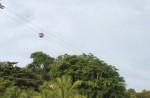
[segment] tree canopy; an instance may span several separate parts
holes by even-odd
[[[31,54],[30,58],[34,60],[26,66],[24,67],[13,66],[17,63],[15,62],[0,62],[0,98],[86,98],[140,98],[149,98],[150,92],[150,91],[146,90],[144,90],[141,92],[137,92],[133,89],[132,88],[128,89],[126,88],[126,84],[124,78],[118,73],[118,69],[114,66],[110,65],[103,61],[98,58],[92,54],[72,55],[64,54],[66,55],[61,55],[55,58],[48,55],[48,54],[44,53],[42,51],[36,52],[35,52]]]
[[[80,85],[80,90],[81,94],[84,94],[89,96],[89,98],[103,98],[116,97],[123,98],[125,95],[126,90],[125,87],[125,82],[123,78],[124,77],[119,76],[119,74],[114,66],[109,65],[103,61],[100,60],[96,57],[91,54],[85,55],[87,54],[82,54],[84,55],[66,55],[60,56],[57,58],[55,63],[51,67],[50,76],[52,79],[56,77],[59,77],[63,75],[68,75],[72,76],[74,81],[79,80],[83,80],[83,82],[81,86]]]
[[[27,69],[31,71],[29,72],[34,72],[35,74],[39,74],[41,78],[41,79],[46,80],[50,79],[49,78],[49,76],[47,74],[49,70],[49,65],[53,63],[54,62],[54,58],[53,58],[46,54],[40,51],[41,52],[35,52],[31,54],[31,58],[33,59],[33,63],[32,61],[31,63],[27,65]]]

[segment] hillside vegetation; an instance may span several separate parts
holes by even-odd
[[[150,91],[144,90],[141,92],[136,92],[133,88],[129,89],[126,88],[126,84],[124,79],[123,77],[119,75],[118,70],[114,66],[110,65],[96,57],[92,54],[72,55],[64,54],[66,55],[61,55],[56,58],[54,58],[42,52],[35,52],[31,54],[32,62],[26,66],[22,68],[14,64],[16,63],[6,62],[0,62],[0,98],[150,98]]]

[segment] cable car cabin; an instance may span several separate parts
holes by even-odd
[[[39,33],[39,37],[42,38],[44,37],[44,34],[43,33]]]

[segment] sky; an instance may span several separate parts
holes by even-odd
[[[2,0],[0,1],[5,7],[5,9],[0,9],[0,61],[15,61],[19,62],[18,66],[23,67],[30,63],[33,60],[30,57],[31,53],[38,51],[42,51],[53,57],[65,54],[73,54],[92,53],[100,59],[111,65],[115,66],[119,71],[120,75],[124,77],[128,88],[133,88],[138,91],[145,89],[150,90],[150,76],[149,78],[150,72],[150,48],[149,44],[150,40],[150,17],[150,0],[37,0],[18,0]],[[37,34],[43,32],[45,36],[44,38],[39,38]]]

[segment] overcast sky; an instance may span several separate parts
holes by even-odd
[[[53,57],[67,53],[69,54],[73,54],[92,53],[99,58],[112,65],[119,69],[120,75],[124,77],[126,81],[128,88],[133,88],[139,91],[143,89],[150,89],[150,44],[149,46],[150,38],[150,0],[37,0],[4,0],[0,2],[7,8],[3,9],[0,9],[0,61],[18,61],[20,66],[25,66],[31,62],[30,54],[36,51],[42,51],[48,54]],[[45,37],[41,39],[37,36],[41,32],[45,33]]]

